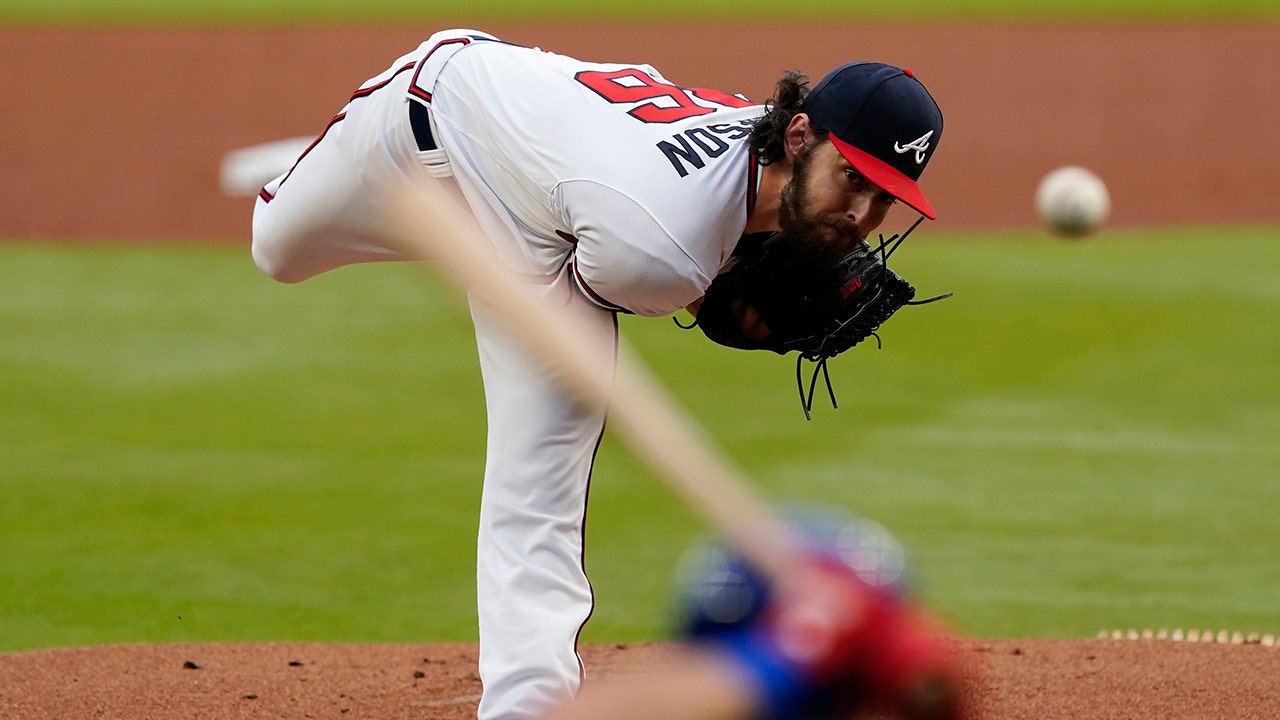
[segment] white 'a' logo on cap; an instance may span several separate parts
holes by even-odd
[[[905,145],[900,145],[895,142],[894,149],[898,154],[904,154],[915,149],[915,160],[917,164],[923,164],[927,152],[929,148],[929,140],[935,131],[931,130],[918,138]]]

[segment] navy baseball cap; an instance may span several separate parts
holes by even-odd
[[[934,219],[936,215],[917,182],[938,144],[943,128],[943,116],[933,98],[910,70],[875,62],[854,62],[837,68],[826,75],[805,98],[801,110],[830,134],[830,140],[849,163],[866,178],[927,218]]]

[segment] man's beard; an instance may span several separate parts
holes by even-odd
[[[795,157],[792,164],[792,176],[781,191],[778,218],[780,228],[791,235],[806,238],[821,246],[837,250],[850,247],[862,240],[854,223],[843,217],[834,218],[809,212],[810,200],[807,187],[812,168],[814,150],[823,139],[803,146]]]

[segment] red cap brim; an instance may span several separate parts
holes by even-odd
[[[841,140],[833,134],[828,136],[832,143],[846,160],[866,178],[894,197],[930,220],[936,219],[936,214],[916,182],[881,160]]]

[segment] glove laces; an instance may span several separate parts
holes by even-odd
[[[818,374],[822,374],[833,409],[839,409],[826,362],[836,354],[823,348],[813,353],[797,355],[796,376],[800,401],[806,420],[810,422]],[[879,244],[871,251],[880,255],[883,268],[887,270],[887,261],[907,237],[925,219],[921,216],[901,235],[895,234],[886,239],[883,234],[879,234]],[[906,301],[904,305],[923,305],[950,297],[954,294],[949,292],[926,299]],[[807,391],[803,379],[803,364],[806,360],[815,363]],[[847,326],[861,317],[861,312],[839,325],[831,335],[836,335]],[[881,337],[873,330],[869,335],[875,338],[878,350],[882,348]]]

